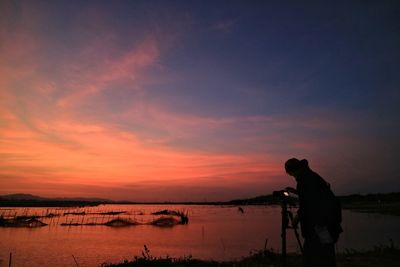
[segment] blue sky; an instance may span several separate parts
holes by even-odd
[[[53,196],[90,194],[94,196],[135,200],[219,200],[263,194],[280,187],[293,184],[293,180],[284,173],[282,166],[286,159],[293,157],[308,158],[312,167],[329,181],[339,194],[399,191],[399,171],[397,160],[399,144],[400,56],[400,4],[396,1],[340,1],[334,2],[254,1],[4,1],[0,5],[0,69],[4,78],[0,83],[0,128],[0,182],[3,193],[25,192]],[[160,192],[157,199],[150,192]]]

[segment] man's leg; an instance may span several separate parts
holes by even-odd
[[[316,239],[311,238],[305,240],[304,244],[303,267],[336,267],[336,263],[335,252],[334,244],[323,245]]]

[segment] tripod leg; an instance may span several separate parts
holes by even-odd
[[[294,231],[295,236],[299,246],[300,250],[302,254],[304,253],[302,244],[301,243],[299,234],[297,230],[297,224],[295,227],[293,224],[293,216],[292,212],[288,211],[289,218],[291,223],[291,225]]]
[[[294,230],[295,235],[300,249],[301,253],[304,254],[303,247],[301,243],[300,238],[298,233],[297,228],[293,228]]]
[[[281,231],[282,247],[282,265],[285,266],[286,266],[286,230],[288,226],[288,217],[287,204],[284,200],[282,203],[282,209],[281,213],[282,217]]]

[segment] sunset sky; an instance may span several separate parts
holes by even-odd
[[[99,197],[117,200],[148,201],[215,201],[258,196],[296,183],[284,173],[283,164],[289,157],[307,158],[312,168],[324,177],[338,194],[400,191],[400,1],[322,1],[301,3],[296,1],[10,1],[0,0],[0,194],[27,193],[49,197]]]

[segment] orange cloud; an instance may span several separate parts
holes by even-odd
[[[227,182],[236,183],[243,182],[243,177],[236,177],[232,174],[241,172],[258,173],[274,170],[273,166],[262,163],[262,159],[240,155],[196,153],[185,153],[166,148],[154,146],[148,146],[142,143],[132,133],[124,132],[101,125],[84,125],[74,122],[58,122],[46,126],[46,130],[40,125],[35,125],[39,129],[59,138],[54,140],[64,140],[65,142],[50,140],[45,135],[25,130],[22,136],[20,132],[10,130],[3,135],[2,157],[3,167],[0,173],[1,177],[9,177],[28,176],[32,178],[28,181],[43,184],[59,184],[63,186],[78,184],[112,186],[128,184],[146,185],[151,180],[154,187],[161,186],[164,182],[170,186],[182,184],[198,184],[199,177],[220,177],[213,183],[217,186]]]

